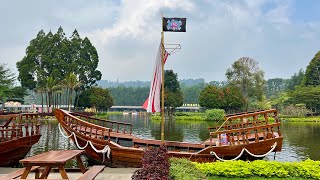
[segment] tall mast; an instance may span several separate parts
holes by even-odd
[[[164,32],[162,27],[161,37],[161,41],[162,55],[161,59],[162,65],[162,82],[161,80],[162,84],[162,101],[161,106],[162,112],[161,110],[162,115],[160,116],[162,116],[161,123],[161,141],[163,145],[164,143],[164,109],[165,111],[164,106],[164,58],[165,54],[164,41]],[[163,14],[162,16],[161,23],[163,20]]]

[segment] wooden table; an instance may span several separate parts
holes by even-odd
[[[45,168],[43,172],[41,173],[40,178],[41,179],[46,179],[48,176],[50,172],[52,167],[58,167],[60,173],[62,178],[65,179],[69,179],[66,172],[64,167],[67,161],[71,159],[76,158],[78,167],[81,169],[82,173],[85,173],[86,170],[80,157],[80,155],[84,153],[86,151],[82,150],[59,150],[55,151],[51,151],[40,154],[20,160],[20,164],[21,163],[26,167],[21,177],[21,179],[26,179],[30,171],[33,166],[40,166]]]

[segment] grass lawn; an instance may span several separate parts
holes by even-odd
[[[231,180],[229,179],[236,180],[285,180],[283,179],[288,180],[306,180],[305,178],[295,177],[279,178],[265,178],[259,177],[243,178],[235,178],[219,177],[208,177],[208,180]]]

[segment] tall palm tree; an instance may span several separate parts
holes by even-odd
[[[53,96],[54,92],[57,88],[57,80],[55,79],[51,76],[47,78],[46,87],[46,89],[48,96],[49,103],[48,101],[49,108],[50,108],[53,102]]]
[[[69,92],[69,99],[68,103],[69,111],[71,110],[72,102],[72,97],[74,89],[80,86],[81,86],[82,82],[78,80],[77,76],[73,73],[70,73],[63,81],[64,86],[67,88],[67,92]]]
[[[35,90],[37,94],[38,92],[41,96],[41,102],[42,114],[44,111],[44,99],[43,94],[45,91],[45,87],[41,86],[38,86]]]

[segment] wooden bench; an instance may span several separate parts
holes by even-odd
[[[11,179],[9,180],[14,179],[20,177],[23,173],[25,169],[26,168],[22,168],[22,169],[17,170],[10,173],[4,176],[1,176],[0,179],[2,180]],[[35,172],[35,178],[39,178],[39,166],[35,166],[37,167],[32,167],[30,171],[33,172]]]
[[[104,170],[105,166],[103,165],[95,165],[93,166],[82,175],[78,178],[76,179],[79,180],[93,180],[98,174]]]

